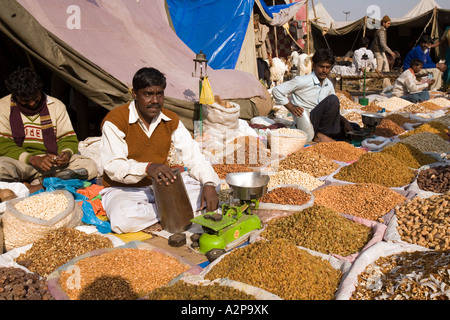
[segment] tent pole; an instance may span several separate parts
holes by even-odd
[[[277,59],[278,57],[278,51],[277,30],[276,26],[274,26],[274,36],[275,48],[275,52]],[[273,4],[275,7],[275,0],[273,0]]]
[[[310,52],[310,33],[310,29],[309,12],[309,0],[307,0],[306,3],[306,17],[307,35],[307,53],[309,56]]]
[[[367,21],[367,16],[366,14],[365,18],[363,32],[363,37],[367,36],[366,35]]]

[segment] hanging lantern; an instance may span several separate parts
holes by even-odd
[[[200,53],[197,53],[195,59],[193,59],[193,60],[195,64],[194,70],[193,77],[198,77],[201,79],[202,79],[207,76],[207,67],[208,59],[207,61],[206,56],[201,50]],[[197,74],[197,70],[199,70],[199,75]],[[203,69],[205,74],[203,76]]]

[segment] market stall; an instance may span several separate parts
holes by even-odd
[[[161,227],[132,234],[118,235],[108,230],[108,221],[96,197],[99,187],[95,181],[61,185],[47,184],[47,190],[36,194],[22,194],[16,185],[1,184],[3,189],[16,190],[15,197],[6,199],[2,208],[2,237],[4,252],[0,257],[1,299],[80,300],[188,299],[299,300],[450,299],[450,285],[447,268],[450,261],[450,100],[444,95],[434,97],[425,103],[413,104],[395,98],[373,101],[365,107],[339,93],[343,115],[363,127],[363,134],[344,141],[307,143],[304,135],[292,128],[292,117],[280,106],[275,106],[271,117],[259,117],[248,123],[237,119],[232,131],[220,135],[208,134],[208,121],[201,139],[202,151],[212,164],[222,182],[219,191],[220,209],[213,213],[203,213],[192,220],[192,225],[184,232],[185,240],[170,243],[169,239],[173,234]],[[376,121],[368,123],[363,117],[368,114],[377,114]],[[183,166],[172,153],[172,165]],[[220,249],[220,254],[207,256],[211,249]]]

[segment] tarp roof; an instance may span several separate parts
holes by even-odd
[[[254,6],[258,7],[263,16],[264,22],[272,26],[281,26],[293,18],[305,1],[290,4],[267,6],[263,0],[237,0],[233,1],[225,0],[203,0],[199,1],[185,0],[167,0],[169,10],[174,29],[179,38],[190,48],[195,52],[203,51],[208,57],[210,66],[216,69],[235,69],[243,46],[245,37],[249,35],[253,36],[252,14]],[[254,38],[247,42],[254,49]],[[254,52],[251,56],[254,61]]]
[[[171,27],[164,0],[138,1],[124,0],[10,0],[1,2],[0,19],[0,31],[34,58],[38,60],[93,101],[108,109],[112,108],[130,99],[128,90],[135,72],[142,67],[152,66],[162,71],[167,77],[166,97],[172,99],[174,104],[179,104],[181,114],[187,105],[181,105],[198,101],[199,79],[193,77],[195,52],[183,43]],[[254,97],[266,97],[266,90],[252,74],[236,70],[214,70],[208,67],[208,74],[213,92],[223,99],[250,99]],[[70,27],[70,22],[79,14],[80,28]],[[194,108],[192,104],[187,115],[191,116]]]
[[[420,4],[430,0],[422,0],[414,7],[423,9],[417,10],[414,17],[391,18],[392,22],[388,32],[388,39],[390,48],[400,52],[403,57],[416,43],[421,34],[426,33],[438,38],[440,34],[441,36],[446,26],[450,24],[450,10],[434,8],[424,12],[422,10],[427,7]],[[336,55],[344,55],[347,51],[356,49],[355,46],[363,34],[364,29],[367,37],[372,38],[376,30],[376,25],[380,25],[380,21],[363,17],[358,20],[349,22],[345,26],[336,27],[335,23],[331,29],[325,30],[319,25],[313,23],[312,28],[315,44],[319,46],[328,46],[334,51]],[[434,14],[436,9],[436,16]],[[367,27],[365,28],[367,22]]]

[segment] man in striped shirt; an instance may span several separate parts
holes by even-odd
[[[97,177],[97,168],[95,162],[91,159],[78,154],[78,141],[65,106],[62,102],[55,98],[47,95],[42,91],[43,82],[32,68],[20,68],[11,74],[5,81],[5,86],[11,94],[0,100],[0,181],[11,182],[23,182],[32,192],[41,188],[42,177],[57,177],[63,179],[93,179]]]

